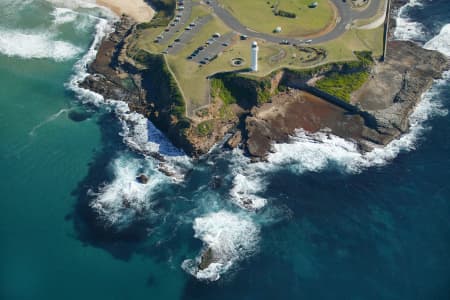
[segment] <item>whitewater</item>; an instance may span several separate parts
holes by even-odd
[[[197,209],[187,218],[181,218],[183,222],[191,223],[195,238],[204,244],[194,257],[185,259],[180,267],[200,280],[215,281],[247,259],[258,253],[263,228],[279,221],[279,217],[274,215],[276,199],[269,199],[262,196],[268,187],[270,174],[283,170],[296,174],[319,172],[330,169],[349,174],[361,173],[369,168],[383,166],[392,162],[400,153],[414,150],[424,134],[430,129],[425,124],[428,119],[438,116],[445,116],[447,112],[439,98],[440,89],[450,83],[450,72],[445,73],[442,79],[436,81],[431,89],[422,96],[422,100],[410,117],[410,131],[385,147],[361,154],[354,143],[325,132],[313,134],[298,130],[288,143],[274,145],[267,162],[252,163],[240,150],[218,154],[219,149],[209,153],[214,159],[204,158],[205,162],[193,162],[180,150],[173,146],[155,126],[144,117],[130,110],[127,104],[117,99],[105,99],[101,96],[78,86],[88,76],[87,67],[94,59],[101,41],[113,30],[113,24],[118,18],[90,1],[50,1],[53,8],[49,15],[51,22],[48,27],[34,30],[0,27],[0,54],[25,59],[50,59],[58,62],[74,60],[74,73],[65,86],[76,95],[80,102],[95,106],[102,110],[114,112],[123,127],[120,134],[124,143],[134,152],[139,153],[139,158],[123,152],[110,163],[113,179],[89,191],[92,200],[90,206],[105,224],[120,231],[139,221],[151,219],[159,214],[157,196],[162,191],[183,188],[188,173],[215,165],[215,156],[228,162],[229,172],[223,176],[229,188],[225,195],[219,195],[206,188],[199,188],[196,200]],[[444,25],[439,34],[426,41],[422,24],[409,20],[405,13],[408,8],[423,5],[418,1],[411,2],[399,10],[395,38],[421,42],[425,48],[439,51],[450,57],[450,24]],[[95,27],[92,44],[84,54],[76,42],[62,39],[58,34],[58,28],[71,25],[81,33],[91,26]],[[209,248],[216,255],[215,261],[202,271],[197,268],[202,256]],[[33,136],[41,126],[53,121],[67,110],[52,115],[30,131]],[[149,184],[143,185],[136,182],[136,177],[146,173],[151,179]],[[164,157],[164,161],[153,158],[152,153],[159,153]],[[30,42],[36,47],[27,47]]]

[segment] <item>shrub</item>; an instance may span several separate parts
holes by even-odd
[[[201,136],[206,136],[212,133],[213,127],[213,122],[212,120],[208,120],[202,122],[197,125],[197,133]]]
[[[292,18],[296,18],[296,14],[294,13],[282,10],[276,10],[275,12],[274,10],[274,15],[283,17]]]
[[[337,97],[348,102],[350,101],[350,97],[352,92],[358,90],[367,80],[369,76],[369,72],[365,70],[360,72],[349,74],[343,74],[335,73],[318,81],[317,82],[315,87],[329,94]]]
[[[221,79],[217,78],[213,78],[211,81],[211,88],[212,96],[221,98],[224,104],[227,105],[232,104],[237,102],[235,97],[231,94],[230,90],[229,90],[225,87],[224,83]]]

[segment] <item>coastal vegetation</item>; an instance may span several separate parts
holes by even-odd
[[[361,87],[365,83],[369,76],[369,72],[365,70],[364,71],[348,74],[343,74],[333,73],[329,76],[322,79],[317,82],[316,87],[321,90],[329,94],[339,98],[348,102],[350,101],[351,93],[355,91]]]
[[[317,81],[315,87],[331,95],[348,102],[350,101],[351,93],[359,89],[367,80],[369,76],[370,70],[374,62],[372,57],[372,53],[368,51],[363,51],[359,52],[355,52],[355,55],[358,59],[358,61],[353,61],[340,64],[335,64],[333,68],[339,67],[339,71],[333,71],[329,72],[321,79]]]
[[[194,5],[188,8],[188,17],[179,28],[174,21],[176,13],[178,19],[185,13],[175,7],[175,1],[167,0],[153,0],[151,5],[160,7],[155,18],[150,22],[138,25],[128,40],[126,52],[142,71],[142,84],[144,89],[150,91],[147,95],[147,115],[158,128],[167,134],[174,144],[184,149],[188,153],[200,153],[221,138],[226,130],[230,129],[238,123],[242,114],[248,114],[253,108],[272,101],[272,97],[286,90],[289,85],[280,84],[280,73],[289,72],[305,82],[314,76],[323,76],[330,80],[319,82],[317,87],[324,92],[347,101],[350,93],[364,81],[365,66],[369,64],[368,56],[381,54],[382,42],[382,31],[377,29],[361,34],[351,29],[336,40],[319,45],[273,43],[265,40],[258,40],[259,47],[258,72],[249,72],[250,50],[253,39],[242,39],[216,15],[211,13],[211,7],[200,1],[194,1]],[[304,26],[306,18],[316,16],[321,23],[327,18],[318,17],[327,10],[328,1],[319,2],[319,7],[314,9],[308,8],[309,1],[242,1],[220,0],[220,2],[240,6],[264,4],[268,22],[291,21],[283,28],[282,35],[292,30],[301,35],[311,29],[303,29],[294,23],[306,12],[310,13],[302,21]],[[220,52],[211,54],[206,62],[188,58],[200,48],[207,49],[212,36],[231,36],[225,43],[221,44]],[[282,18],[274,15],[275,11],[295,12],[296,18]],[[244,19],[238,18],[245,26],[245,20],[255,13],[255,9],[246,9]],[[357,53],[353,50],[370,51],[369,55]],[[232,63],[236,58],[242,62],[238,67]],[[270,33],[273,29],[275,23],[270,25]]]
[[[183,119],[185,116],[186,105],[183,97],[174,78],[169,70],[162,54],[152,54],[142,50],[140,50],[134,58],[139,63],[150,67],[145,71],[146,79],[146,84],[151,85],[151,89],[155,94],[156,98],[168,99],[165,101],[157,101],[156,109],[163,109],[170,115],[175,117],[179,120]],[[158,72],[154,72],[154,70],[158,70]]]
[[[224,83],[221,79],[217,78],[212,78],[211,81],[211,94],[213,98],[218,97],[222,100],[225,105],[236,103],[236,98],[231,94],[230,90],[225,87]]]
[[[196,33],[183,43],[183,47],[175,52],[170,51],[166,55],[166,61],[186,102],[186,117],[192,117],[197,109],[209,104],[209,97],[212,93],[211,81],[206,79],[216,73],[245,71],[250,61],[250,45],[252,40],[242,40],[235,38],[213,59],[202,65],[192,60],[187,59],[199,46],[205,46],[205,42],[216,32],[222,35],[233,33],[218,17],[212,14],[210,8],[196,1],[186,24],[195,23],[201,18],[208,16],[207,21],[197,29]],[[366,33],[357,34],[355,30],[350,30],[337,40],[313,47],[294,47],[290,45],[282,45],[264,41],[259,41],[259,72],[248,74],[249,77],[262,78],[281,69],[303,70],[334,61],[344,61],[357,60],[352,50],[369,50],[381,56],[382,48],[382,31],[378,30],[370,30]],[[171,45],[176,45],[176,41],[184,33],[184,28],[160,42],[154,43],[158,36],[164,35],[165,29],[170,26],[168,20],[166,11],[172,2],[168,0],[152,0],[152,5],[157,2],[164,8],[150,23],[139,25],[132,42],[134,48],[157,54],[167,51]],[[295,7],[300,11],[309,11],[308,17],[320,14],[328,6],[327,1],[319,2],[319,6],[313,10],[307,7],[310,1],[297,2],[299,1],[277,1],[277,10],[296,11]],[[245,9],[245,5],[264,5],[268,22],[287,19],[274,16],[270,6],[275,5],[274,1],[265,2],[261,1],[241,1],[221,0],[224,5],[238,6],[233,11]],[[291,24],[283,28],[283,36],[289,30],[294,30],[298,34],[302,32],[300,27]],[[262,88],[259,92],[258,99],[262,102],[267,102],[270,97]],[[233,66],[231,62],[237,58],[242,59],[244,63],[240,67]],[[252,19],[256,10],[246,9],[244,19],[251,19],[249,12],[252,12]],[[321,51],[304,51],[308,48]],[[227,101],[231,98],[223,95],[224,100]],[[301,22],[308,23],[304,17]],[[274,24],[272,24],[269,31],[273,30]],[[302,16],[297,15],[295,21]],[[239,21],[245,23],[239,16]],[[296,7],[301,5],[301,10]]]
[[[150,22],[141,23],[137,26],[142,29],[153,27],[153,28],[167,26],[172,18],[173,18],[176,6],[176,0],[147,0],[148,3],[155,9],[156,13]]]

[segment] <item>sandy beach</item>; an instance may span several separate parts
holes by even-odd
[[[154,10],[147,4],[142,0],[129,0],[125,1],[121,0],[96,0],[97,4],[107,7],[117,14],[119,15],[124,14],[128,15],[134,19],[138,22],[147,22],[151,20],[154,14]]]

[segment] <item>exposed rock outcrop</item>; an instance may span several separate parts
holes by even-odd
[[[385,145],[409,129],[408,118],[423,94],[448,66],[448,61],[445,56],[435,51],[426,50],[412,42],[402,41],[389,41],[386,61],[377,63],[372,67],[369,81],[352,94],[350,105],[314,89],[310,84],[310,80],[315,76],[307,72],[291,72],[285,69],[260,80],[254,80],[248,77],[224,76],[224,84],[232,85],[231,94],[238,92],[237,102],[226,108],[232,117],[218,117],[224,112],[221,101],[216,101],[196,116],[189,118],[185,116],[179,93],[162,56],[152,55],[146,52],[130,55],[128,47],[134,36],[135,24],[125,16],[116,25],[116,30],[102,43],[96,59],[88,69],[92,73],[81,85],[109,98],[119,99],[128,103],[130,109],[146,116],[176,145],[192,156],[198,156],[205,153],[216,143],[232,130],[236,133],[224,144],[231,149],[243,145],[247,153],[254,158],[263,159],[270,151],[273,143],[287,142],[296,129],[303,129],[310,132],[328,130],[334,134],[357,142],[362,151],[370,150],[374,144]],[[405,1],[397,0],[392,3],[392,10],[396,10]],[[334,72],[340,72],[339,64],[330,64]],[[280,82],[290,89],[279,91]],[[142,57],[140,61],[135,57]]]

